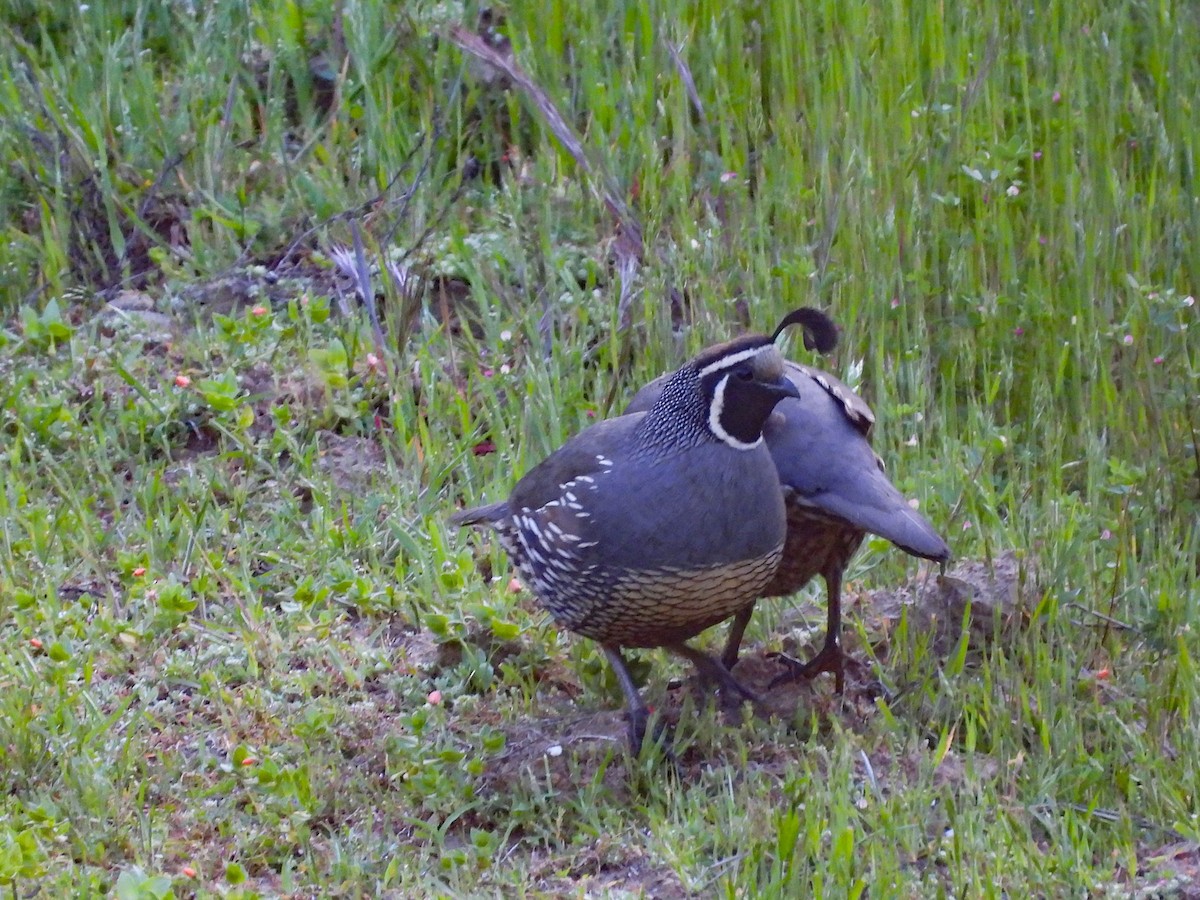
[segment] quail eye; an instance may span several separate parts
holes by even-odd
[[[736,373],[736,377],[740,380],[746,382],[753,380],[753,372],[747,368],[741,368]]]

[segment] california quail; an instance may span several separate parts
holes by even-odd
[[[784,504],[773,462],[763,442],[763,425],[780,399],[799,396],[794,385],[783,376],[784,362],[770,337],[751,335],[712,347],[663,380],[655,402],[636,414],[620,416],[586,428],[524,476],[506,501],[458,513],[450,519],[455,525],[486,524],[493,528],[526,583],[560,626],[601,643],[627,698],[631,747],[638,753],[649,714],[621,656],[621,648],[666,648],[692,661],[703,676],[748,699],[754,699],[718,661],[684,642],[727,618],[760,596],[775,575],[786,533]]]
[[[800,396],[781,401],[764,427],[765,441],[776,467],[786,500],[787,536],[781,562],[773,580],[757,596],[761,598],[791,595],[820,573],[827,586],[827,632],[824,646],[814,658],[803,664],[783,656],[790,669],[772,684],[833,671],[839,693],[844,687],[843,656],[840,646],[840,591],[844,571],[868,531],[880,535],[912,555],[943,562],[949,559],[950,549],[925,518],[914,511],[884,473],[882,462],[868,442],[875,417],[867,404],[842,382],[823,371],[786,361],[786,376]],[[735,614],[721,660],[728,670],[736,664],[742,636],[753,612],[753,601]],[[644,387],[627,407],[626,415],[652,406],[663,388],[665,376]]]

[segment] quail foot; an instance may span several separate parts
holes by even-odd
[[[785,375],[798,394],[782,401],[764,426],[765,442],[776,467],[786,509],[787,534],[780,566],[757,598],[788,596],[800,590],[815,575],[823,576],[827,595],[827,629],[823,648],[805,664],[786,656],[779,657],[789,669],[771,684],[811,677],[826,671],[833,672],[837,691],[844,689],[844,658],[840,644],[842,578],[847,565],[868,532],[882,536],[910,554],[944,563],[950,556],[949,547],[927,520],[913,509],[885,475],[882,462],[869,443],[874,416],[868,405],[840,380],[816,369],[786,360]],[[722,657],[725,667],[732,670],[754,607],[753,601],[735,613]],[[627,408],[626,414],[652,407],[666,384],[666,375],[641,389]],[[818,338],[808,346],[827,353],[837,340],[831,322],[827,330],[810,317],[805,327]],[[775,333],[792,323],[788,317]]]
[[[631,749],[639,753],[649,713],[625,665],[622,648],[665,648],[692,661],[703,675],[733,693],[752,698],[720,662],[685,642],[748,606],[774,579],[786,535],[785,508],[776,470],[763,440],[763,426],[780,399],[798,396],[771,337],[751,334],[707,349],[664,380],[656,400],[640,412],[603,421],[580,432],[519,480],[507,501],[459,512],[450,521],[462,525],[484,524],[493,528],[527,585],[560,626],[601,644],[626,697]]]

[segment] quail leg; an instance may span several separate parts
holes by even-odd
[[[627,701],[628,734],[632,755],[638,756],[641,750],[649,717],[649,710],[635,685],[619,648],[613,645],[603,644],[602,647],[617,678]]]
[[[844,655],[840,645],[840,596],[842,572],[840,567],[834,567],[822,574],[827,586],[827,632],[824,646],[812,659],[803,663],[782,653],[778,658],[788,667],[788,671],[776,677],[768,687],[768,691],[785,682],[794,682],[814,677],[823,672],[832,672],[835,677],[835,691],[840,694],[844,691]]]
[[[723,664],[717,659],[702,651],[681,642],[664,646],[668,650],[691,661],[695,666],[702,679],[726,689],[728,695],[737,695],[744,699],[755,703],[759,700],[758,696],[738,682]]]
[[[738,660],[741,642],[752,615],[755,604],[752,602],[737,612],[733,617],[728,634],[726,644],[721,657],[721,661],[727,670],[732,671]]]

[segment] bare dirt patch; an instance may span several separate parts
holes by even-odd
[[[944,577],[924,570],[906,586],[860,593],[857,613],[869,621],[868,632],[882,636],[872,648],[876,659],[885,663],[889,645],[887,639],[905,613],[922,628],[936,628],[935,650],[948,654],[960,640],[965,611],[970,604],[969,647],[982,650],[997,636],[993,624],[998,620],[1002,628],[1019,627],[1029,594],[1026,564],[1009,552],[990,563],[963,561]],[[734,704],[723,716],[730,728],[740,727],[744,708],[759,718],[791,722],[815,712],[819,721],[837,721],[842,729],[863,733],[879,714],[877,702],[886,689],[865,653],[851,641],[847,647],[845,692],[836,694],[831,675],[770,686],[784,670],[775,652],[757,648],[744,653],[733,671],[740,682],[760,696],[760,702],[749,706]],[[523,777],[531,772],[562,789],[581,777],[590,778],[625,752],[626,730],[623,713],[615,707],[585,713],[563,696],[558,715],[521,723],[509,731],[506,751],[489,776],[501,782]],[[718,701],[691,678],[648,691],[661,697],[658,712],[668,729],[676,728],[685,691],[692,691],[698,704]],[[686,752],[679,761],[681,775],[696,774],[711,761],[696,752]],[[776,753],[763,747],[762,763],[769,765]],[[955,779],[954,762],[948,759],[945,779]],[[801,659],[816,648],[796,648]],[[618,781],[608,786],[621,791]]]

